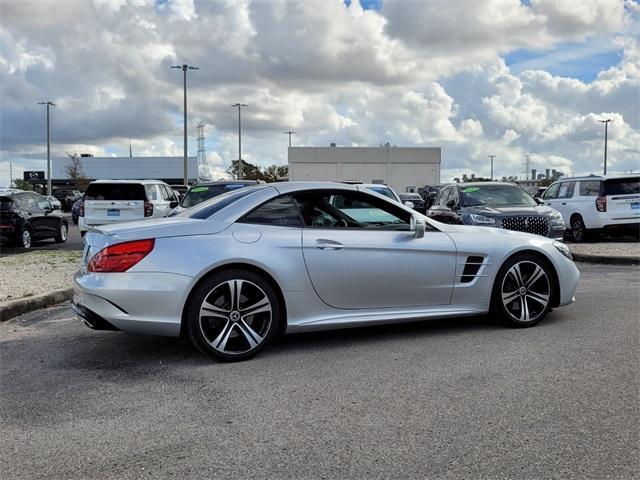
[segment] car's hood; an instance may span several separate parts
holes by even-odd
[[[494,217],[507,216],[534,216],[538,215],[547,216],[551,215],[556,212],[553,208],[541,205],[528,207],[526,206],[485,206],[472,206],[464,207],[465,213],[471,213]]]
[[[105,225],[91,229],[109,236],[114,236],[121,240],[130,240],[150,238],[156,238],[206,234],[212,234],[224,230],[228,225],[224,223],[211,220],[205,220],[182,217],[166,217],[153,219]]]

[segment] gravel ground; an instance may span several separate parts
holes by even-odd
[[[599,242],[597,243],[590,243],[576,244],[572,243],[568,244],[573,253],[593,255],[604,256],[615,256],[636,257],[640,257],[640,242]]]
[[[44,250],[0,258],[0,270],[2,274],[0,278],[0,305],[8,301],[65,288],[72,287],[72,277],[79,268],[82,252],[76,251],[50,250]]]

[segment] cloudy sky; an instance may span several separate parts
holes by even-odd
[[[168,68],[175,63],[188,63],[201,68],[188,74],[190,154],[196,153],[195,125],[205,122],[207,155],[213,169],[221,173],[237,155],[237,111],[229,106],[239,101],[250,105],[243,112],[243,158],[258,165],[286,164],[287,130],[295,130],[294,145],[313,146],[375,146],[387,142],[399,146],[442,146],[442,177],[445,181],[464,172],[489,175],[488,154],[496,155],[496,175],[520,175],[525,152],[531,154],[533,168],[557,168],[569,174],[601,173],[604,129],[599,119],[609,118],[609,171],[640,170],[640,5],[637,0],[450,0],[416,1],[385,0],[225,1],[183,0],[1,0],[0,5],[0,185],[9,184],[9,159],[13,159],[14,177],[21,177],[23,169],[45,169],[45,113],[37,101],[50,100],[58,105],[52,112],[52,156],[84,151],[98,155],[128,155],[129,138],[135,155],[182,155],[182,72]]]

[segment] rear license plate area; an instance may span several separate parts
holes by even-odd
[[[640,209],[640,202],[633,202],[630,204],[630,208],[633,210]]]
[[[120,209],[108,209],[107,212],[107,216],[114,217],[116,217],[120,216]]]

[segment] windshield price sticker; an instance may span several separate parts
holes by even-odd
[[[204,186],[200,186],[202,187],[196,187],[191,189],[191,192],[196,193],[206,191],[208,190],[208,187]]]
[[[463,190],[464,193],[473,193],[478,191],[481,189],[478,187],[468,187]]]

